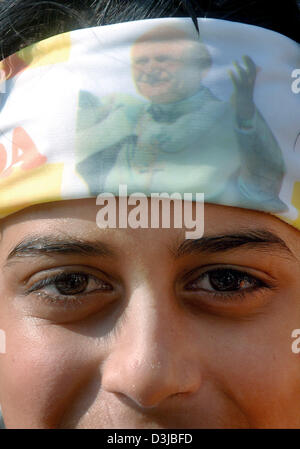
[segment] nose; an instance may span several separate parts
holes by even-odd
[[[161,70],[160,66],[154,58],[149,58],[145,64],[143,66],[143,72],[146,74],[159,73]]]
[[[155,407],[172,397],[178,396],[185,397],[194,393],[199,389],[201,382],[201,376],[198,357],[191,342],[187,324],[182,317],[182,311],[170,301],[165,301],[159,297],[157,301],[143,289],[138,289],[130,299],[123,321],[112,345],[111,352],[103,366],[102,377],[102,388],[109,392],[125,396],[140,407],[147,408]]]

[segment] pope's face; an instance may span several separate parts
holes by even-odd
[[[204,73],[194,59],[188,56],[192,50],[182,41],[177,42],[167,41],[162,41],[158,43],[148,41],[134,45],[132,52],[132,64],[133,76],[139,93],[148,99],[153,103],[166,103],[177,102],[194,94],[199,90]]]
[[[1,221],[0,264],[0,327],[6,333],[6,354],[0,354],[0,402],[7,428],[206,428],[300,427],[299,401],[300,393],[300,358],[292,350],[292,331],[300,327],[300,232],[266,213],[206,204],[204,239],[184,241],[185,229],[99,229],[96,224],[97,207],[93,198],[34,206]]]

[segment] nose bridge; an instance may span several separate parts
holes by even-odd
[[[131,308],[127,311],[128,328],[129,336],[133,335],[131,341],[135,342],[132,354],[132,358],[136,368],[141,369],[148,368],[148,366],[165,369],[169,366],[172,353],[172,344],[176,338],[176,332],[175,328],[176,314],[175,307],[165,298],[159,298],[155,299],[155,292],[142,287],[135,292],[135,297],[131,297]],[[161,363],[162,358],[165,363]]]
[[[182,326],[180,318],[180,312],[172,302],[162,297],[155,299],[155,295],[151,290],[141,287],[136,289],[130,300],[122,325],[115,341],[111,352],[104,366],[102,383],[104,388],[108,391],[125,395],[141,406],[148,407],[153,407],[165,399],[176,394],[190,392],[197,388],[199,378],[194,361],[187,356],[186,342],[182,341]]]
[[[160,70],[160,67],[158,62],[156,61],[155,56],[149,54],[147,63],[145,67],[145,71],[148,73],[150,73],[154,71]]]

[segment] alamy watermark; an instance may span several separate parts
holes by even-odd
[[[151,193],[151,196],[138,192],[127,195],[128,189],[126,184],[121,184],[119,187],[118,201],[114,194],[110,193],[102,193],[97,196],[96,204],[102,207],[97,214],[96,221],[99,228],[130,228],[134,229],[143,228],[184,228],[190,230],[185,233],[186,239],[197,239],[202,237],[204,233],[204,193],[184,193],[183,198],[180,193]]]
[[[0,93],[6,93],[6,75],[4,71],[5,70],[0,69]]]
[[[0,329],[0,354],[5,354],[6,352],[6,335],[4,330]]]
[[[291,337],[295,339],[292,344],[291,348],[293,353],[296,354],[300,353],[300,329],[294,329],[292,332]]]
[[[293,93],[298,94],[300,93],[300,69],[293,69],[291,77],[296,79],[292,82],[291,88]]]

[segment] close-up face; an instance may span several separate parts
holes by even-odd
[[[194,59],[192,55],[199,49],[192,48],[183,40],[176,42],[166,40],[159,42],[159,46],[155,41],[146,41],[135,44],[132,50],[132,67],[134,80],[137,88],[140,94],[154,103],[169,103],[176,102],[195,94],[200,87],[202,80],[206,73],[206,67],[202,68],[198,58]]]
[[[155,429],[151,434],[167,444],[182,441],[182,435],[167,429],[191,429],[191,443],[194,429],[300,429],[300,162],[299,143],[300,77],[299,58],[300,0],[272,3],[263,0],[239,1],[125,1],[105,0],[68,1],[4,0],[0,2],[0,429],[113,429],[105,443],[133,441],[119,429]],[[135,446],[143,438],[135,433]]]
[[[300,387],[300,358],[292,350],[291,332],[300,325],[300,232],[272,216],[257,211],[205,204],[205,235],[199,240],[185,240],[185,229],[100,229],[96,223],[97,207],[94,199],[83,199],[33,206],[1,220],[0,265],[0,327],[6,333],[6,354],[0,354],[0,402],[7,428],[231,428],[300,427],[299,401]]]

